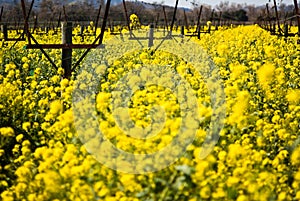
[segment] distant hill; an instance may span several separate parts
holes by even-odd
[[[146,9],[155,9],[155,5],[156,6],[159,4],[154,4],[142,1],[127,1],[133,4],[135,4],[139,6],[142,6]],[[113,0],[111,1],[115,4],[112,5],[121,4],[122,2],[122,0]],[[182,10],[191,11],[191,9],[183,7],[178,7],[179,10]],[[175,8],[172,6],[164,5],[166,9],[167,8]]]
[[[61,0],[59,1],[61,5],[73,4],[80,3],[78,2],[82,3],[86,2],[93,6],[98,7],[100,3],[100,0]],[[141,5],[146,9],[154,9],[156,5],[142,1],[129,1],[132,3],[136,4]],[[19,4],[20,2],[20,0],[1,0],[0,2],[0,6],[3,5],[12,5]],[[112,0],[111,3],[111,5],[116,6],[114,5],[122,4],[122,0]],[[35,8],[38,8],[43,0],[35,0],[34,5]],[[190,9],[188,8],[180,7],[177,9],[189,11]],[[164,6],[167,8],[172,8],[172,6]],[[30,3],[30,0],[29,1]]]
[[[88,2],[90,4],[97,6],[100,4],[100,0],[60,0],[61,4],[73,4],[79,2],[83,2],[81,3]],[[4,4],[10,5],[19,4],[20,2],[20,0],[1,0],[0,3],[0,5],[6,5]],[[116,5],[122,3],[122,0],[112,0],[111,3],[111,5]],[[40,3],[44,0],[35,0],[34,5],[37,7],[39,7]],[[30,3],[31,0],[29,0]]]
[[[47,0],[46,4],[42,6],[43,0],[35,0],[34,6],[33,10],[32,15],[38,16],[38,20],[41,21],[57,20],[62,13],[62,6],[65,5],[66,11],[66,15],[69,20],[76,21],[89,21],[94,20],[97,15],[98,8],[101,0]],[[141,22],[147,24],[158,20],[157,12],[162,12],[161,5],[148,3],[140,0],[136,1],[134,0],[126,1],[128,13],[129,15],[133,13],[137,14],[139,17]],[[2,17],[3,22],[17,21],[23,18],[22,13],[20,10],[20,0],[0,0],[0,6],[4,4],[4,13]],[[124,0],[112,0],[110,12],[109,16],[110,20],[119,22],[124,21],[124,11],[122,1]],[[167,19],[172,19],[174,7],[165,5]],[[190,9],[186,8],[178,8],[179,11],[185,10],[190,12]],[[182,19],[182,13],[184,12],[178,12],[177,17]],[[160,15],[159,20],[163,22],[163,15]],[[31,1],[32,0],[26,0],[28,7]],[[102,9],[101,16],[103,15],[105,9]],[[19,9],[13,9],[16,5]],[[29,20],[34,20],[31,16]]]

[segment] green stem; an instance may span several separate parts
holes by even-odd
[[[162,192],[160,199],[157,201],[164,201],[164,200],[167,195],[171,185],[174,181],[177,175],[177,171],[175,169],[175,171],[171,176],[169,181],[166,186]]]

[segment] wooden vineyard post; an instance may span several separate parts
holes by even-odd
[[[168,33],[168,22],[166,14],[165,8],[163,5],[162,9],[163,8],[164,17],[165,23],[165,27]]]
[[[210,20],[213,25],[214,23],[213,24],[214,21],[214,14],[215,10],[213,9],[212,11]]]
[[[291,17],[290,22],[290,27],[294,26],[293,25],[293,19]],[[294,13],[293,12],[293,14],[294,14]]]
[[[114,26],[111,19],[110,21],[109,19],[109,25],[108,26],[111,33],[115,32],[114,31]]]
[[[189,26],[187,16],[185,10],[184,11],[184,19],[186,28],[189,32]],[[184,34],[183,33],[183,35],[184,35]]]
[[[97,31],[98,25],[99,20],[101,11],[101,4],[100,4],[97,15],[95,23],[95,30],[94,35],[97,35]]]
[[[270,14],[269,9],[269,5],[267,2],[266,7],[267,13],[267,17],[269,22],[269,26],[268,30],[272,32],[272,26]]]
[[[62,66],[65,72],[64,71],[64,76],[65,78],[69,78],[71,77],[72,65],[72,49],[62,49]],[[62,22],[61,26],[62,34],[62,44],[68,44],[68,45],[72,44],[72,23],[70,22]]]
[[[209,24],[208,27],[208,32],[210,35],[211,29],[211,24]]]
[[[80,36],[81,36],[81,42],[83,42],[84,41],[84,29],[86,28],[84,26],[83,24],[80,26]],[[97,28],[94,28],[97,29]],[[96,26],[96,27],[98,27]],[[97,32],[95,31],[95,32]]]
[[[32,33],[36,33],[35,32],[37,28],[38,22],[38,18],[36,14],[34,17],[34,25]]]
[[[281,33],[281,30],[279,16],[277,6],[276,0],[274,0],[274,5],[276,17],[277,24],[278,28],[278,32]],[[276,33],[276,28],[275,31]]]
[[[85,29],[84,25],[81,25],[80,28],[80,35],[83,35],[84,33],[84,29]]]
[[[57,31],[61,23],[61,13],[60,11],[58,21],[57,25],[56,30]]]
[[[148,46],[149,48],[153,46],[154,44],[153,39],[154,41],[154,25],[152,24],[150,24],[149,37],[149,41]]]
[[[171,24],[170,31],[170,32],[172,36],[172,32],[173,30],[174,24],[176,17],[176,13],[178,5],[179,0],[176,0],[174,11]]]
[[[8,37],[8,33],[7,26],[8,25],[4,24],[2,25],[1,26],[1,30],[3,34],[5,42],[6,40],[7,42]]]
[[[123,2],[123,5],[125,17],[128,29],[130,36],[131,38],[132,34],[131,27],[130,26],[130,22],[128,14],[126,5],[125,0],[121,1]]]
[[[200,10],[198,15],[197,24],[196,30],[197,32],[197,36],[199,40],[200,38],[200,32],[201,34],[200,29],[201,29],[200,26],[201,12],[202,14],[203,5],[201,5]]]
[[[218,30],[219,27],[221,22],[222,12],[221,13],[220,11],[219,16],[216,26],[215,30]]]
[[[2,5],[0,13],[0,23],[2,20],[3,13],[4,11],[4,7]]]
[[[183,25],[181,27],[181,35],[184,36],[184,29],[185,29]]]
[[[297,0],[294,0],[295,8],[296,15],[297,17],[298,31],[298,37],[300,37],[300,13]],[[299,39],[298,42],[299,44]]]
[[[289,25],[287,24],[285,24],[284,29],[284,36],[287,38],[289,34]]]

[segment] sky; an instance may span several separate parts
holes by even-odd
[[[217,5],[222,1],[227,1],[231,3],[237,3],[242,4],[247,3],[247,5],[258,5],[256,6],[264,5],[269,2],[269,0],[229,0],[195,0],[199,5],[204,4],[212,5],[213,6]],[[159,3],[164,2],[164,6],[165,5],[175,6],[175,0],[143,0],[143,1],[151,3],[155,2]],[[191,0],[179,0],[179,6],[182,7],[188,7],[188,8],[192,7],[191,2],[193,1]],[[293,4],[293,0],[282,0],[282,3],[289,4]],[[271,5],[272,3],[273,5],[273,0],[270,0]],[[280,1],[281,0],[277,0],[278,5]]]

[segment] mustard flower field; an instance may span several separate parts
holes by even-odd
[[[240,201],[263,200],[300,200],[300,47],[297,43],[297,38],[274,37],[257,25],[218,30],[212,33],[201,35],[201,40],[191,39],[195,47],[188,47],[192,50],[199,45],[209,56],[218,69],[219,77],[224,86],[226,108],[225,117],[218,141],[206,158],[198,158],[213,116],[210,90],[202,75],[196,71],[192,64],[179,56],[159,50],[146,49],[134,51],[109,62],[109,67],[105,69],[101,63],[96,61],[90,65],[90,70],[104,74],[98,81],[94,108],[98,123],[92,126],[84,121],[77,121],[90,139],[97,135],[97,127],[116,148],[135,154],[147,154],[157,152],[172,142],[182,125],[196,129],[196,138],[187,148],[186,152],[172,164],[158,171],[141,174],[132,174],[114,170],[99,162],[85,145],[86,141],[78,136],[78,128],[74,122],[73,93],[75,89],[83,90],[89,87],[90,74],[77,69],[70,80],[63,78],[64,69],[55,69],[40,51],[26,49],[25,42],[19,42],[11,49],[12,43],[2,41],[0,52],[0,192],[2,201],[24,200],[33,201],[101,200],[114,201],[169,201],[236,200]],[[123,93],[112,92],[117,82],[130,71],[138,71],[140,76],[128,76],[124,78],[125,82],[132,85],[152,76],[156,72],[146,68],[139,70],[144,65],[163,65],[174,70],[184,78],[195,95],[196,100],[189,100],[184,92],[177,97],[163,85],[152,85],[136,90],[129,98],[128,103],[130,122],[121,122],[125,125],[135,124],[152,137],[148,139],[137,139],[122,133],[112,112],[111,99],[116,104],[124,104],[113,97]],[[188,103],[198,104],[198,116],[189,116],[182,120],[181,110],[184,100]],[[36,35],[37,40],[42,43],[59,43],[61,38],[50,31],[48,35]],[[160,105],[165,109],[164,124],[161,128],[154,121],[162,117],[151,109],[156,105]],[[57,66],[61,66],[61,50],[46,50]],[[109,160],[113,152],[107,148],[101,155]],[[80,58],[82,50],[73,50],[73,60]],[[82,43],[76,27],[73,42]],[[165,73],[161,83],[166,82],[173,75]],[[128,163],[122,163],[120,167],[140,168]],[[93,140],[89,147],[99,148],[97,141]],[[149,167],[160,165],[158,160],[157,164],[145,161]],[[104,39],[104,45],[111,37],[108,33]],[[140,129],[130,131],[138,136]],[[77,82],[81,75],[86,82]],[[168,161],[167,157],[160,158],[161,162]],[[92,38],[86,37],[85,42],[91,42]],[[128,114],[119,110],[118,115]],[[160,135],[154,135],[158,129]],[[176,76],[174,82],[176,86]]]

